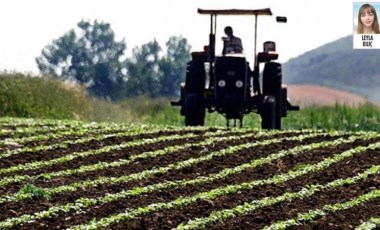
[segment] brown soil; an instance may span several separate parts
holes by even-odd
[[[224,186],[269,178],[289,171],[300,165],[313,164],[331,156],[359,146],[365,146],[380,141],[380,137],[366,141],[356,141],[350,144],[341,144],[337,146],[317,149],[300,154],[287,156],[263,166],[247,170],[220,180],[194,185],[182,186],[130,197],[110,203],[102,204],[83,209],[82,212],[71,211],[66,213],[57,213],[54,217],[39,220],[16,227],[13,229],[60,229],[123,212],[128,208],[143,207],[153,203],[172,201],[182,196],[190,196]],[[363,152],[318,172],[308,174],[280,184],[261,186],[225,195],[212,200],[200,200],[189,205],[146,214],[127,221],[122,221],[112,225],[107,229],[170,229],[197,217],[209,216],[211,212],[229,208],[269,196],[274,197],[281,195],[285,192],[296,192],[309,184],[324,184],[340,178],[352,177],[374,165],[380,164],[380,148]],[[232,168],[279,151],[302,145],[334,140],[340,138],[325,135],[299,141],[285,140],[279,143],[241,150],[232,155],[212,158],[212,160],[179,170],[175,170],[138,180],[133,180],[118,184],[106,184],[93,187],[81,188],[76,191],[57,194],[46,200],[36,198],[19,202],[0,203],[0,221],[5,219],[46,210],[50,207],[71,202],[84,197],[93,198],[134,188],[170,181],[187,180],[219,172],[226,168]],[[257,210],[247,215],[237,217],[209,227],[213,229],[259,229],[276,221],[295,217],[299,213],[318,208],[328,203],[343,202],[375,189],[380,189],[380,176],[376,175],[352,185],[344,186],[338,190],[321,191],[308,198],[274,205]],[[137,160],[128,166],[64,177],[54,178],[50,180],[43,178],[28,182],[40,187],[53,187],[105,176],[118,177],[168,165],[174,163],[246,143],[260,142],[267,139],[296,136],[301,134],[290,133],[276,135],[269,137],[257,137],[243,138],[200,147],[191,148],[153,158]],[[123,149],[93,157],[77,159],[71,162],[42,169],[23,172],[18,174],[36,175],[41,172],[76,168],[98,162],[108,162],[149,151],[163,149],[169,146],[180,145],[191,142],[200,142],[205,139],[204,132],[196,131],[197,137],[172,141],[164,141],[149,145]],[[338,212],[308,223],[303,223],[302,229],[328,229],[332,226],[337,229],[349,229],[349,226],[357,226],[362,221],[374,216],[379,216],[379,201],[375,200],[349,210]],[[124,141],[161,136],[157,135],[145,135],[124,137],[107,139],[99,143],[94,142],[71,146],[42,154],[26,154],[24,159],[22,156],[11,158],[17,162],[30,162],[50,154],[46,159],[52,159],[72,152],[98,148],[105,145],[119,144]],[[17,192],[25,183],[13,183],[0,188],[1,196]]]

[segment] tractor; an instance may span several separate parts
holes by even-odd
[[[230,120],[234,120],[235,127],[238,119],[241,128],[243,125],[243,118],[247,113],[255,112],[261,116],[261,125],[262,129],[281,129],[281,118],[287,116],[287,111],[292,111],[299,110],[299,106],[291,105],[287,97],[287,86],[282,83],[282,75],[281,64],[274,61],[278,59],[275,42],[271,41],[264,42],[262,52],[256,53],[257,33],[257,26],[258,16],[271,16],[272,12],[269,8],[252,10],[240,9],[228,9],[222,10],[198,9],[198,14],[203,14],[210,15],[210,25],[209,44],[205,46],[203,51],[190,53],[192,58],[187,64],[185,82],[180,85],[180,97],[179,101],[172,101],[171,106],[181,106],[181,113],[185,118],[185,124],[188,126],[203,126],[205,122],[206,109],[209,112],[218,112],[226,117],[227,128],[230,126]],[[254,56],[254,69],[252,71],[246,58],[243,54],[231,54],[215,55],[216,33],[217,15],[246,15],[255,17]],[[286,22],[288,18],[276,16],[276,22]],[[264,70],[260,73],[260,64],[264,64]],[[260,85],[260,75],[262,75],[262,88]]]

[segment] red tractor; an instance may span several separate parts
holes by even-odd
[[[287,98],[287,89],[286,85],[282,84],[282,77],[281,64],[275,61],[278,57],[276,50],[276,44],[271,41],[265,42],[263,52],[256,53],[257,33],[257,22],[258,16],[271,16],[273,12],[268,8],[264,9],[248,10],[231,9],[223,10],[210,10],[198,9],[198,13],[210,15],[211,21],[210,25],[209,44],[205,47],[204,51],[198,52],[192,52],[192,60],[187,63],[186,82],[181,84],[181,95],[179,101],[170,103],[174,106],[181,106],[181,113],[185,118],[185,124],[189,126],[204,126],[206,110],[211,113],[215,111],[226,116],[228,126],[231,119],[240,121],[240,126],[243,126],[243,117],[250,112],[254,112],[260,114],[262,121],[261,125],[263,129],[281,129],[281,118],[286,116],[288,110],[299,110],[299,106],[295,106],[291,105]],[[255,17],[254,59],[254,68],[252,72],[250,68],[245,56],[240,54],[226,54],[218,56],[215,55],[216,20],[218,15],[247,15]],[[276,17],[277,22],[286,22],[286,17]],[[260,86],[259,76],[263,74],[262,87]],[[264,64],[263,72],[260,73],[260,63]]]

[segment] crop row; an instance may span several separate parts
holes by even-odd
[[[69,161],[79,157],[83,158],[87,157],[91,155],[97,155],[106,153],[124,148],[150,144],[161,141],[167,140],[184,139],[196,136],[191,133],[186,135],[180,135],[164,136],[156,138],[146,139],[139,139],[139,140],[122,143],[118,145],[105,146],[99,149],[90,150],[83,152],[77,152],[71,153],[62,157],[54,159],[47,161],[41,161],[28,163],[7,168],[0,169],[0,174],[3,173],[18,171],[24,171],[28,170],[39,169],[50,166]],[[67,170],[49,173],[45,173],[34,176],[24,175],[18,175],[4,178],[0,179],[0,185],[5,185],[9,183],[20,182],[27,180],[31,180],[34,178],[38,178],[42,177],[48,179],[59,176],[70,175],[84,172],[97,170],[101,168],[108,167],[115,167],[129,163],[130,162],[124,159],[121,159],[116,162],[105,163],[101,162],[94,165],[86,166],[81,167],[76,169],[67,169]],[[213,132],[209,135],[215,135]]]
[[[125,182],[131,180],[138,180],[157,174],[163,174],[169,171],[173,170],[177,170],[188,167],[191,167],[196,164],[210,160],[215,157],[220,156],[231,154],[235,153],[241,150],[261,145],[262,146],[269,145],[274,143],[278,143],[282,142],[285,138],[273,138],[275,139],[270,139],[263,142],[258,142],[250,143],[239,146],[232,146],[226,149],[220,150],[222,151],[212,152],[204,156],[197,158],[192,158],[188,160],[171,164],[165,167],[158,168],[144,171],[143,172],[117,178],[99,178],[95,180],[91,181],[86,181],[78,183],[73,184],[68,186],[62,186],[54,189],[53,191],[57,192],[68,191],[72,191],[78,188],[89,187],[89,186],[93,187],[103,183],[120,183]],[[166,148],[160,151],[144,153],[145,154],[135,156],[136,159],[143,157],[143,155],[150,156],[154,156],[158,154],[156,153],[166,154],[169,152],[174,152],[178,150],[178,149],[182,149],[197,145],[201,146],[207,144],[209,145],[218,141],[221,142],[231,139],[244,138],[244,136],[230,136],[232,137],[220,138],[213,138],[203,142],[195,144],[181,145],[176,148],[172,146]],[[286,139],[295,140],[302,140],[309,137],[316,136],[322,134],[315,134],[311,134],[293,137]],[[3,197],[3,201],[11,199],[12,201],[12,198],[8,196]],[[264,136],[273,134],[267,133],[262,133],[263,137]],[[98,164],[99,167],[104,166],[103,162]],[[246,137],[258,134],[247,134]],[[128,163],[128,161],[122,160],[123,164]],[[16,180],[21,177],[15,177]],[[13,197],[21,197],[17,195]],[[86,200],[85,203],[89,203]],[[80,207],[82,205],[78,203]],[[99,168],[93,169],[98,170]],[[51,174],[50,176],[46,178],[50,178]]]
[[[309,173],[314,173],[330,166],[335,163],[352,156],[360,153],[369,149],[375,149],[380,147],[380,143],[370,144],[368,147],[358,147],[358,148],[346,151],[331,158],[327,158],[315,165],[306,165],[302,168],[297,170],[288,172],[284,174],[280,174],[268,179],[253,181],[235,185],[229,185],[205,192],[199,193],[193,196],[187,197],[180,197],[170,202],[162,203],[154,203],[147,206],[134,209],[126,209],[125,212],[110,216],[99,220],[91,221],[90,223],[76,227],[72,229],[82,229],[93,228],[90,226],[106,227],[115,222],[128,220],[147,213],[160,211],[166,209],[171,209],[177,207],[189,206],[190,205],[201,200],[213,200],[218,197],[239,192],[240,191],[250,189],[267,184],[277,184],[282,183]],[[273,199],[265,198],[259,201],[257,205],[254,201],[252,205],[244,204],[243,206],[239,206],[232,210],[224,210],[219,212],[215,212],[208,217],[198,219],[188,223],[189,228],[203,228],[216,222],[223,221],[227,218],[236,217],[239,213],[243,215],[242,209],[247,211],[256,209],[257,208],[264,204],[270,205],[274,202],[280,202],[290,199],[301,198],[305,196],[305,193],[310,195],[318,189],[323,189],[337,185],[341,186],[347,183],[355,183],[357,180],[367,178],[369,173],[379,173],[379,167],[375,167],[370,169],[366,172],[354,178],[340,179],[326,185],[309,185],[297,193],[287,194],[277,197]]]
[[[357,226],[356,230],[370,230],[375,229],[380,227],[380,218],[373,217],[371,218],[367,221],[358,226]]]
[[[353,136],[348,139],[341,138],[335,141],[329,142],[314,143],[309,145],[298,146],[294,148],[269,155],[268,157],[252,161],[233,168],[226,168],[218,173],[212,174],[207,177],[201,177],[196,179],[179,181],[160,184],[157,188],[161,189],[210,182],[230,176],[251,168],[262,166],[287,155],[293,155],[301,153],[305,151],[328,146],[335,146],[344,143],[349,143],[361,139],[369,139],[372,137],[364,136]],[[73,192],[80,188],[84,188],[95,187],[104,184],[118,184],[127,182],[131,180],[137,180],[151,176],[159,173],[162,174],[170,170],[177,170],[192,166],[197,163],[204,161],[204,159],[210,159],[210,156],[220,156],[220,152],[216,154],[210,153],[203,158],[191,159],[189,163],[183,162],[179,162],[153,170],[147,170],[139,173],[118,177],[101,177],[94,180],[87,180],[66,185],[50,188],[45,188],[44,191],[50,195],[65,192]],[[203,142],[191,144],[187,144],[176,147],[172,146],[164,149],[132,156],[130,157],[129,162],[149,157],[155,157],[159,155],[168,154],[186,148],[197,146],[202,146],[207,143],[210,144],[216,141],[220,142],[233,139],[237,137],[231,136],[232,137],[211,138]],[[12,201],[17,201],[30,198],[31,194],[18,193],[12,196],[0,197],[0,203]],[[246,146],[231,148],[229,153],[231,154],[238,151],[243,147],[248,147]],[[288,138],[288,140],[308,138],[316,135],[314,134],[301,137]],[[273,143],[273,139],[263,143],[260,145],[267,145]],[[247,137],[254,134],[248,134],[239,138]],[[98,165],[101,166],[107,165],[106,162]],[[94,170],[98,170],[102,168],[94,168]],[[124,161],[123,163],[128,163]]]
[[[366,205],[376,207],[380,198],[380,159],[377,154],[380,149],[380,134],[361,132],[329,132],[308,130],[272,132],[244,129],[229,130],[225,129],[197,127],[193,128],[168,128],[106,124],[90,124],[66,121],[61,122],[8,119],[0,119],[0,126],[9,131],[0,134],[0,148],[8,149],[0,155],[0,184],[1,188],[0,203],[0,229],[134,229],[138,228],[215,229],[236,227],[249,228],[281,229],[308,225],[312,226],[335,215],[343,215],[351,210],[358,210]],[[379,225],[379,212],[366,211],[361,222],[352,222],[359,229],[376,229]],[[36,131],[34,134],[28,130],[28,126]],[[291,208],[293,203],[300,206]],[[263,221],[266,216],[273,218]],[[47,136],[43,130],[46,126]]]
[[[117,126],[115,125],[102,127],[93,125],[94,126],[90,126],[86,125],[88,126],[83,126],[79,127],[71,128],[67,130],[59,130],[56,132],[52,132],[39,134],[35,134],[32,136],[19,137],[11,138],[5,138],[4,140],[0,140],[0,146],[14,145],[19,146],[25,144],[29,142],[44,141],[50,140],[52,139],[72,137],[72,136],[79,137],[87,135],[103,134],[119,132],[124,132],[128,131],[130,133],[134,130],[132,127],[122,126]]]
[[[86,143],[92,141],[101,141],[108,138],[115,137],[119,137],[131,135],[137,135],[147,133],[142,130],[137,130],[131,129],[121,130],[121,132],[116,132],[119,130],[111,129],[110,130],[112,133],[108,135],[101,132],[100,134],[96,135],[96,133],[92,133],[87,130],[81,130],[78,136],[86,135],[90,134],[91,135],[86,137],[72,140],[65,140],[55,144],[44,145],[40,145],[32,147],[24,147],[6,151],[0,154],[0,159],[23,153],[32,153],[49,150],[53,150],[59,148],[66,148],[71,145],[80,144]],[[16,140],[12,140],[6,139],[4,140],[5,144],[10,144],[8,143],[17,144],[29,141],[38,141],[35,139],[43,139],[47,140],[51,138],[54,139],[67,135],[71,135],[74,134],[70,131],[66,132],[61,132],[57,134],[45,134],[29,137],[20,138],[22,141]],[[147,132],[150,134],[158,133],[160,131],[156,130],[156,131]],[[103,132],[109,131],[104,130]]]
[[[92,204],[93,205],[93,200],[90,199],[82,199],[75,202],[75,205],[68,204],[63,207],[60,207],[60,209],[58,211],[57,208],[53,208],[50,209],[50,212],[48,211],[47,212],[38,213],[35,215],[37,217],[47,217],[47,216],[53,215],[54,213],[61,212],[62,210],[66,210],[67,211],[73,209],[78,211],[77,209],[81,207],[85,207]],[[105,201],[108,201],[108,202],[114,201],[112,200],[114,197],[118,197],[120,199],[120,194],[115,195],[114,193],[113,195],[109,195],[100,200],[102,200],[95,203],[104,203]],[[136,188],[136,190],[127,192],[128,195],[134,194],[136,195],[136,190],[138,191],[144,191],[144,189],[142,189]],[[164,185],[164,188],[162,184],[158,186],[158,189],[162,189],[165,188],[165,186],[173,186],[173,184],[167,183]],[[289,179],[289,174],[288,177],[285,176],[284,178],[280,177],[280,182],[282,178],[283,181],[285,177],[285,180],[288,180]],[[243,189],[244,188],[244,186],[247,186],[247,185],[240,185],[243,186],[239,188],[234,188],[232,191],[237,189]],[[223,192],[226,192],[226,188],[222,189],[220,191],[222,191],[222,194],[223,194]],[[25,219],[26,218],[26,216],[19,217],[22,219]],[[290,175],[300,176],[294,173]],[[258,161],[255,161],[256,163],[253,163],[254,165],[259,163],[257,163]],[[231,189],[231,187],[230,186],[227,186],[228,189]],[[264,159],[261,159],[261,161],[265,162],[265,160]],[[215,191],[212,191],[210,193],[215,193]],[[255,185],[260,185],[261,182]],[[121,195],[121,198],[126,198]],[[292,149],[293,151],[290,151],[290,152],[293,152],[294,151],[294,149]],[[194,179],[193,182],[190,182],[190,183],[194,183]],[[186,200],[184,202],[189,202]],[[201,198],[203,195],[200,195]],[[29,222],[31,219],[28,220]],[[309,167],[312,168],[312,166]],[[183,183],[183,182],[180,182],[180,183]],[[249,185],[249,186],[252,186],[252,185]],[[267,158],[266,160],[268,160]],[[308,168],[307,166],[306,168]],[[300,172],[298,172],[299,174]],[[274,178],[273,180],[275,180]],[[208,198],[210,198],[209,196]],[[74,207],[76,205],[76,207]],[[343,141],[341,140],[343,142]],[[309,147],[310,148],[310,146]],[[300,175],[301,175],[302,173]],[[124,195],[125,196],[125,194]]]
[[[85,135],[85,137],[77,139],[71,140],[65,140],[58,142],[60,143],[45,145],[40,145],[32,147],[24,147],[6,151],[0,154],[0,159],[8,157],[14,155],[22,153],[31,153],[49,150],[53,150],[59,148],[66,148],[69,146],[76,144],[81,144],[86,143],[92,141],[101,141],[105,139],[110,138],[129,136],[138,135],[157,134],[165,132],[174,132],[185,131],[185,129],[174,128],[167,129],[159,128],[158,127],[154,128],[150,127],[148,130],[143,127],[139,126],[133,126],[129,127],[123,126],[110,126],[93,129],[81,128],[77,130],[63,131],[56,133],[50,133],[19,138],[7,138],[0,141],[0,145],[14,145],[19,146],[23,143],[33,141],[56,139],[61,137],[70,136],[74,135],[79,137]],[[195,131],[201,131],[196,129],[186,129],[188,132]]]
[[[189,134],[185,135],[177,135],[160,137],[156,138],[146,139],[135,141],[123,143],[119,145],[108,146],[95,150],[91,151],[80,152],[76,152],[66,155],[62,157],[46,161],[36,161],[6,168],[0,169],[0,175],[12,172],[20,171],[24,171],[36,169],[41,169],[41,168],[50,166],[63,163],[72,160],[76,158],[84,158],[89,156],[120,149],[122,148],[133,147],[141,145],[146,145],[165,140],[171,140],[188,138],[196,136],[193,134]]]
[[[324,185],[314,184],[316,185],[308,185],[301,189],[300,191],[291,193],[284,193],[283,195],[276,197],[266,197],[259,200],[255,200],[250,203],[245,203],[234,208],[230,209],[213,212],[210,216],[191,220],[186,224],[182,224],[177,227],[179,229],[197,229],[204,228],[217,222],[221,222],[240,215],[244,215],[257,209],[275,204],[280,202],[291,201],[295,199],[303,199],[310,196],[319,191],[329,189],[336,189],[343,186],[356,183],[360,180],[366,179],[371,175],[375,175],[380,173],[380,164],[372,167],[363,173],[351,178],[339,179]],[[283,229],[295,225],[300,221],[310,221],[314,218],[325,215],[329,212],[333,212],[345,209],[347,209],[360,204],[372,199],[380,198],[380,190],[375,190],[367,194],[358,197],[348,202],[331,205],[326,205],[322,208],[324,209],[312,210],[306,213],[298,214],[298,218],[286,221],[280,221],[264,229]],[[280,183],[272,181],[268,183]],[[311,171],[315,169],[310,169]]]
[[[242,135],[233,135],[226,137],[219,137],[220,133],[215,133],[205,134],[210,137],[203,141],[194,143],[189,143],[166,147],[162,149],[142,153],[137,155],[133,155],[128,159],[119,159],[115,161],[107,162],[100,162],[90,165],[84,165],[79,168],[68,169],[61,171],[56,171],[49,173],[44,173],[33,176],[25,175],[18,175],[11,177],[6,177],[0,180],[0,185],[4,186],[10,183],[23,182],[27,181],[30,182],[40,178],[44,178],[49,180],[56,177],[61,177],[65,176],[82,174],[83,173],[105,169],[114,168],[125,166],[130,164],[138,159],[151,158],[161,155],[170,154],[186,149],[199,146],[215,145],[215,144],[224,142],[230,140],[246,138],[254,136],[257,137],[263,137],[273,135],[273,133],[250,133]],[[117,178],[102,177],[95,180],[91,180],[85,181],[68,186],[62,186],[56,189],[58,191],[62,191],[69,190],[73,188],[95,186],[106,182],[111,183],[109,182],[120,183],[121,181],[130,180],[127,178],[143,178],[150,174],[168,171],[174,168],[182,168],[177,166],[176,164],[189,165],[189,163],[178,162],[180,163],[169,165],[169,166],[153,170],[148,170],[137,174],[133,174],[128,176],[124,176]],[[120,146],[110,146],[100,149],[86,152],[86,156],[95,151],[99,154],[102,152],[106,153],[115,149],[119,149]],[[217,152],[218,153],[209,153],[204,157],[197,159],[190,159],[190,162],[200,162],[213,159],[212,157],[222,154]],[[248,144],[242,146],[242,148],[247,148],[251,145],[259,145],[257,142]],[[260,145],[271,144],[268,141]],[[136,145],[135,141],[130,143],[130,145]],[[310,134],[310,136],[315,136],[321,134]],[[162,137],[158,139],[169,139],[166,137]],[[271,140],[280,142],[276,138]],[[204,152],[208,151],[206,148]],[[240,149],[235,147],[236,150]]]
[[[344,202],[324,205],[321,209],[317,209],[311,210],[306,213],[299,213],[296,218],[283,221],[278,221],[271,225],[264,228],[266,230],[279,230],[284,229],[302,224],[304,222],[309,222],[315,219],[340,211],[352,208],[359,205],[363,204],[371,200],[378,199],[380,198],[380,190],[373,190],[373,191],[357,197],[351,200]],[[374,166],[365,173],[360,175],[355,178],[348,178],[345,180],[338,180],[333,183],[327,184],[325,187],[329,187],[334,188],[347,184],[354,183],[358,177],[366,177],[372,174],[378,173],[380,166]],[[364,225],[360,227],[368,229],[370,224],[375,224],[376,228],[376,219],[374,218]],[[325,188],[324,186],[318,186],[321,188],[312,188],[317,191]],[[315,192],[310,189],[309,190],[309,194]],[[288,197],[291,199],[291,196]]]

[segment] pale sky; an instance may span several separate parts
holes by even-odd
[[[280,55],[279,61],[284,62],[288,60],[327,43],[351,34],[353,30],[353,0],[347,0],[184,0],[140,0],[136,1],[120,0],[67,0],[63,1],[51,0],[0,0],[0,27],[2,31],[0,38],[0,70],[38,73],[38,69],[34,59],[40,55],[44,47],[70,30],[77,27],[77,23],[83,19],[92,21],[96,19],[110,24],[118,41],[124,38],[127,45],[126,56],[130,56],[132,49],[155,39],[163,47],[170,36],[182,36],[188,39],[193,51],[200,51],[208,42],[210,16],[197,14],[197,8],[210,9],[248,9],[271,8],[273,15],[259,18],[258,51],[262,50],[262,42],[273,39],[277,44],[277,50]],[[254,17],[218,16],[217,43],[217,53],[221,51],[221,39],[223,28],[228,25],[233,26],[235,35],[242,39],[246,54],[249,60],[253,59]],[[275,22],[275,16],[287,16],[288,24],[280,24]]]

